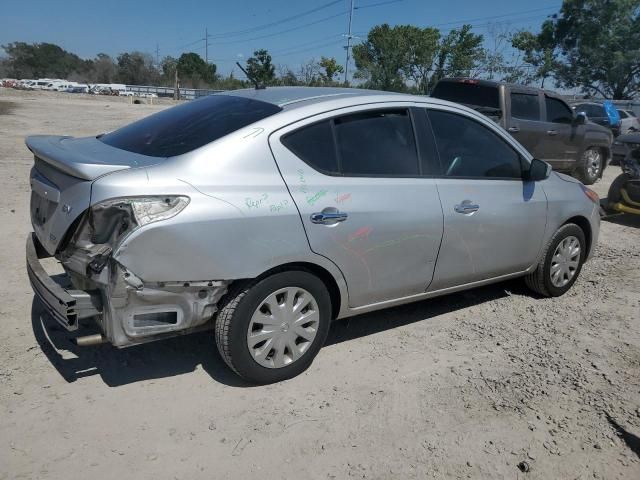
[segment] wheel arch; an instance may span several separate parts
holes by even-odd
[[[306,271],[315,275],[324,283],[329,293],[331,301],[331,320],[337,318],[341,310],[343,298],[343,293],[336,279],[332,273],[324,267],[314,263],[308,262],[292,262],[277,266],[266,271],[256,277],[255,282],[279,272],[299,270]]]
[[[585,236],[586,246],[586,251],[585,258],[589,257],[589,252],[591,252],[592,240],[592,233],[591,226],[589,221],[586,217],[578,215],[579,216],[574,216],[568,219],[562,226],[569,224],[574,224],[578,226],[583,232]]]

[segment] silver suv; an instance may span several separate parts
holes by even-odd
[[[27,239],[27,267],[34,290],[55,320],[73,332],[87,319],[95,319],[101,334],[76,337],[79,345],[107,341],[123,347],[215,326],[216,343],[226,363],[245,379],[260,383],[279,381],[306,370],[324,342],[332,320],[521,276],[538,295],[563,295],[577,279],[583,262],[592,254],[599,232],[598,196],[573,178],[552,172],[548,164],[532,158],[522,146],[488,118],[466,107],[431,98],[350,89],[271,88],[224,92],[163,111],[110,133],[88,138],[33,136],[25,142],[36,158],[31,174],[31,218],[34,231]],[[65,268],[67,285],[48,275],[39,259],[54,256]]]

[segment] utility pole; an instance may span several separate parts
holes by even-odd
[[[348,77],[348,68],[350,56],[350,52],[352,36],[352,21],[354,9],[354,0],[350,0],[350,4],[349,21],[347,38],[346,55],[346,59],[344,71],[344,81],[346,85]]]
[[[156,65],[159,65],[159,45],[160,44],[156,43],[156,50],[155,48],[156,56]]]
[[[204,37],[205,43],[205,63],[208,64],[208,39],[209,37],[207,28],[205,28],[205,39]]]

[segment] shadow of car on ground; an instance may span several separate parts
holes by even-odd
[[[80,348],[72,340],[75,335],[69,333],[47,314],[39,300],[34,296],[32,303],[31,319],[34,335],[43,352],[62,377],[68,382],[99,374],[107,386],[115,387],[149,379],[170,377],[192,372],[200,367],[216,381],[229,386],[251,387],[228,368],[218,353],[212,330],[180,336],[146,344],[119,349],[107,344]],[[516,293],[528,292],[521,281],[514,280],[480,288],[344,319],[333,322],[325,346],[335,345],[420,321],[425,321],[443,314],[467,308],[475,305],[507,296],[509,291]],[[82,335],[98,333],[96,325],[81,328]]]

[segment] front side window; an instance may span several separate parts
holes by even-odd
[[[183,154],[203,146],[244,127],[281,111],[280,107],[273,104],[237,96],[225,95],[210,95],[154,114],[100,137],[100,141],[116,148],[139,154],[155,157],[169,157]]]
[[[619,115],[621,119],[625,119],[629,117],[628,116],[626,112],[622,110],[618,110]]]
[[[441,161],[444,176],[455,178],[486,178],[518,179],[522,177],[522,169],[520,155],[498,135],[478,122],[467,117],[448,112],[436,110],[429,110],[429,116]]]
[[[567,105],[563,102],[557,99],[545,96],[545,100],[547,115],[547,121],[554,123],[561,123],[570,124],[573,120],[573,115],[571,111]]]
[[[515,93],[511,93],[511,113],[512,117],[523,120],[531,120],[540,121],[540,103],[538,100],[538,95],[533,94]]]
[[[337,148],[340,160],[342,174],[347,175],[417,176],[419,173],[418,160],[412,124],[408,109],[400,110],[383,110],[361,113],[339,117],[334,120]]]

